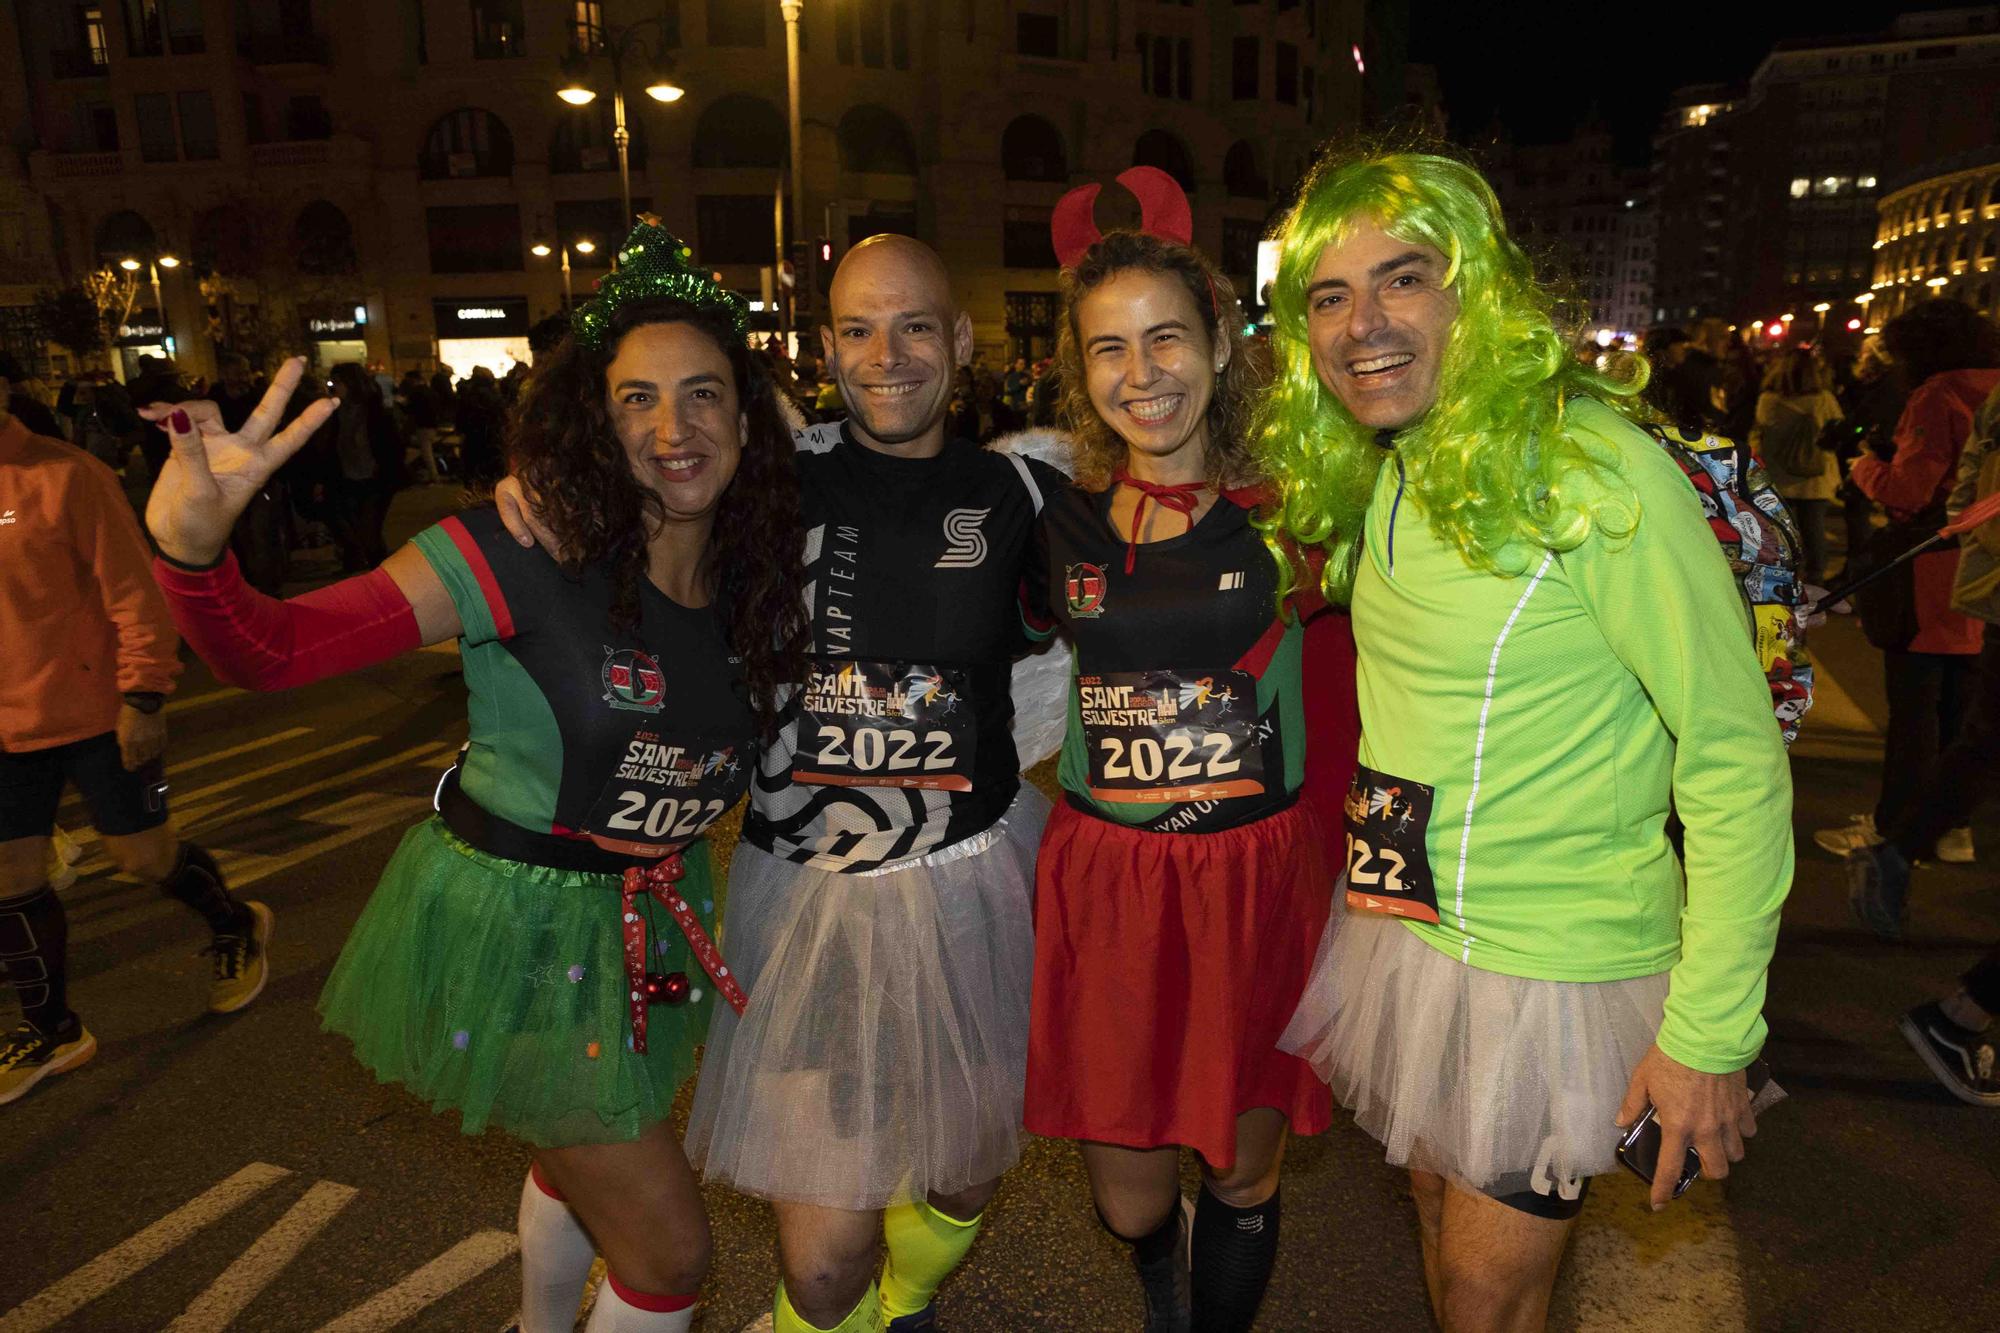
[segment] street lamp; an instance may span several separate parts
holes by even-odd
[[[643,33],[650,28],[663,29],[664,19],[656,17],[620,27],[610,27],[592,48],[573,50],[561,63],[566,82],[556,93],[561,100],[576,108],[591,104],[597,94],[587,81],[592,60],[601,54],[610,61],[613,90],[613,141],[617,152],[625,226],[629,226],[633,217],[629,163],[629,134],[623,89],[623,70],[626,57],[636,49],[644,53],[651,71],[646,94],[662,104],[678,101],[686,91],[671,78],[673,64],[662,35],[649,52],[644,51]]]
[[[560,268],[563,290],[563,302],[565,313],[572,307],[571,250],[583,255],[593,254],[597,248],[594,242],[587,238],[580,238],[572,242],[561,242]],[[547,241],[539,240],[531,246],[531,252],[538,257],[548,257],[552,252],[552,248]]]
[[[804,169],[800,67],[800,22],[804,0],[779,0],[786,31],[789,107],[790,164],[793,236],[802,240],[805,236]],[[812,286],[804,273],[794,273],[794,300],[810,309]],[[817,258],[809,256],[807,268],[811,267]],[[786,257],[781,253],[778,258],[781,265]]]

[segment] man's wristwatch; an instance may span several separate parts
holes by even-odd
[[[155,714],[162,708],[165,696],[159,692],[141,691],[124,693],[122,697],[125,703],[140,713],[147,715]]]

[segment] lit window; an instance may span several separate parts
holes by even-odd
[[[1864,190],[1871,190],[1877,187],[1877,178],[1872,175],[1866,175],[1858,178],[1856,183],[1858,188]]]
[[[1794,178],[1790,184],[1790,195],[1794,198],[1802,198],[1807,195],[1811,187],[1811,181],[1807,178]]]

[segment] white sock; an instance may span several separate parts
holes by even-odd
[[[691,1327],[696,1306],[692,1297],[653,1298],[628,1288],[624,1288],[607,1272],[605,1279],[600,1283],[586,1333],[686,1333]],[[683,1299],[687,1302],[679,1308],[670,1310],[647,1309],[641,1304],[676,1303]]]
[[[541,1184],[532,1169],[523,1186],[517,1221],[522,1265],[521,1333],[572,1333],[595,1254],[594,1244],[566,1203]]]

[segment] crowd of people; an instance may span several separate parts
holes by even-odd
[[[31,625],[58,606],[98,671],[81,685],[0,683],[0,958],[26,1016],[0,1055],[0,1101],[88,1060],[94,1040],[64,999],[64,911],[44,879],[57,793],[74,781],[120,862],[202,913],[216,936],[218,1010],[249,1003],[267,976],[271,912],[232,897],[211,857],[171,837],[156,779],[177,633],[229,683],[286,690],[454,640],[464,660],[470,739],[428,819],[404,837],[325,985],[319,1013],[375,1076],[529,1146],[519,1213],[524,1333],[572,1328],[596,1253],[605,1259],[592,1333],[686,1331],[710,1260],[701,1178],[772,1201],[782,1277],[766,1320],[775,1333],[919,1333],[1029,1134],[1076,1141],[1103,1228],[1129,1251],[1151,1333],[1250,1329],[1278,1254],[1286,1142],[1327,1129],[1337,1100],[1409,1176],[1429,1301],[1449,1331],[1537,1329],[1593,1176],[1630,1168],[1663,1210],[1699,1177],[1727,1177],[1776,1092],[1759,1071],[1766,977],[1794,867],[1786,744],[1715,508],[1647,425],[1730,436],[1763,456],[1797,582],[1841,584],[1992,487],[1993,329],[1964,307],[1936,301],[1896,320],[1848,366],[1819,349],[1761,349],[1721,324],[1659,334],[1645,357],[1579,353],[1480,175],[1450,155],[1329,156],[1284,219],[1269,344],[1248,341],[1230,280],[1192,243],[1186,198],[1162,171],[1128,170],[1143,226],[1101,235],[1085,187],[1054,211],[1063,286],[1053,358],[973,371],[973,330],[934,251],[898,235],[856,245],[835,271],[817,356],[751,341],[746,308],[650,216],[512,402],[490,375],[445,386],[337,366],[326,394],[294,359],[261,386],[236,362],[206,396],[165,384],[133,401],[158,461],[144,510],[153,557],[102,462],[11,417],[0,430],[0,505],[98,515],[63,584],[0,567],[0,619]],[[1979,627],[2000,571],[1943,551],[1856,595],[1893,692],[1881,806],[1835,836],[1864,922],[1899,932],[1912,866],[1962,835],[1978,783],[1925,803],[1940,777],[1989,771],[2000,732]],[[351,577],[286,600],[256,575],[258,511],[305,459]],[[1904,1030],[1955,1093],[2000,1104],[1992,1066],[1998,953]],[[435,475],[448,422],[466,478],[497,482],[495,499],[383,551],[380,513],[413,448]],[[1016,736],[1040,709],[1062,729],[1056,803],[1025,781]],[[1016,685],[1018,663],[1059,635],[1068,664],[1053,698]],[[725,899],[703,833],[748,794]],[[1844,570],[1827,569],[1835,502],[1849,523]],[[684,1139],[667,1114],[688,1079],[697,1080]],[[1809,597],[1786,583],[1779,612],[1793,634]],[[1200,1165],[1194,1198],[1181,1197],[1181,1151]],[[1055,455],[1018,431],[1060,427]]]

